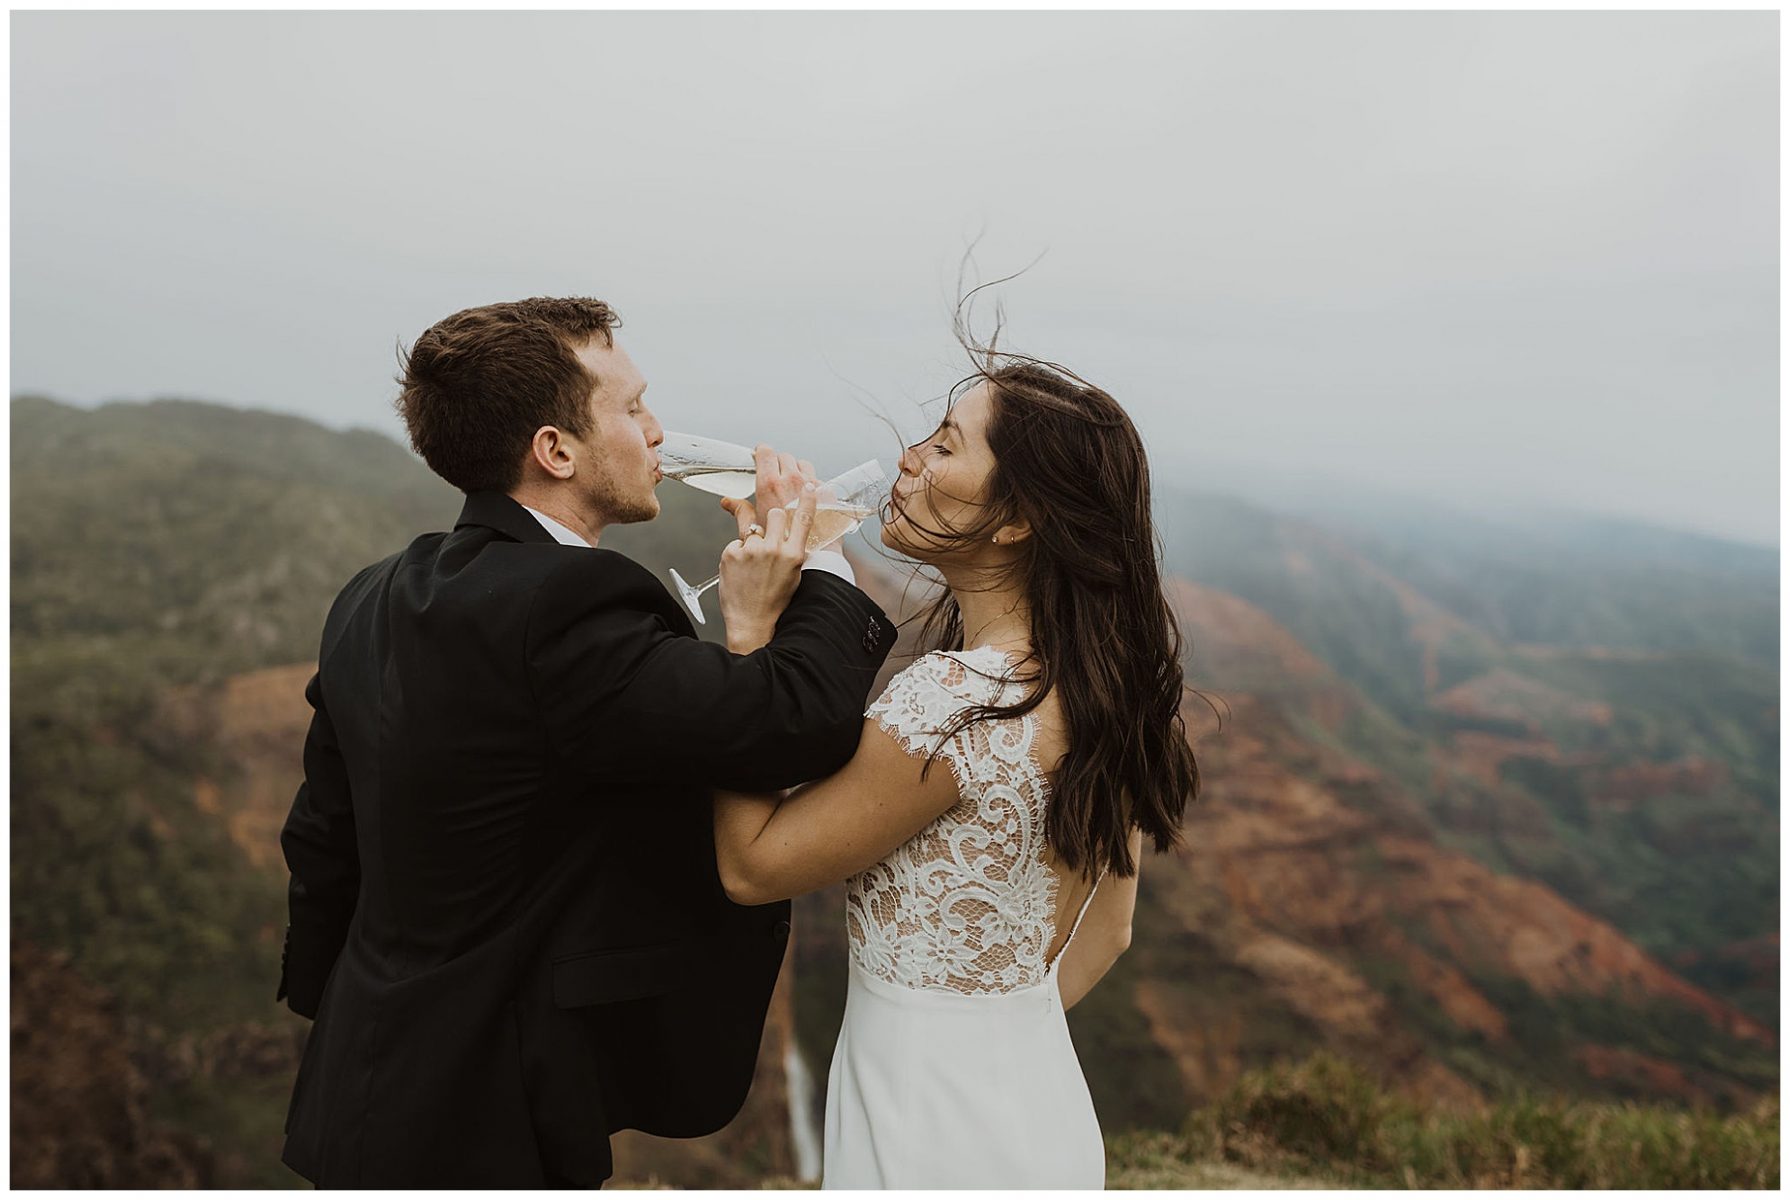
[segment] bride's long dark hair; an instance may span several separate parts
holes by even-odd
[[[952,400],[980,382],[989,385],[990,411],[986,434],[995,461],[974,520],[961,528],[926,528],[901,508],[910,528],[931,547],[945,549],[980,541],[1009,521],[1023,517],[1032,529],[1000,584],[1019,580],[1030,612],[1032,641],[1026,698],[1011,706],[979,705],[961,710],[943,730],[945,739],[976,721],[1020,717],[1056,691],[1067,723],[1067,751],[1051,775],[1045,837],[1066,867],[1091,877],[1102,866],[1124,878],[1137,870],[1128,846],[1130,828],[1138,827],[1160,853],[1180,844],[1184,808],[1199,793],[1200,777],[1180,710],[1185,691],[1181,632],[1163,591],[1146,453],[1133,423],[1112,396],[1058,364],[998,349],[999,323],[986,344],[977,343],[968,330],[965,296],[953,328],[976,370],[952,389]],[[960,650],[965,639],[961,611],[949,588],[921,612],[922,649]]]

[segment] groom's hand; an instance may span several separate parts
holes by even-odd
[[[720,568],[719,598],[730,649],[739,654],[750,653],[768,643],[777,622],[796,590],[817,503],[817,491],[811,483],[801,484],[800,498],[794,511],[780,505],[768,509],[762,529],[753,520],[752,506],[740,500],[733,511],[741,523],[740,537],[723,550]]]

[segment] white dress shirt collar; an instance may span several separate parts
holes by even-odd
[[[591,543],[565,525],[543,513],[526,505],[522,505],[557,541],[563,544],[591,548]]]

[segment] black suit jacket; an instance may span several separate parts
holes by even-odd
[[[307,698],[315,711],[304,751],[305,777],[280,838],[292,878],[280,997],[314,1021],[290,1101],[283,1161],[321,1187],[594,1186],[611,1174],[608,1133],[628,1126],[664,1136],[697,1136],[722,1127],[744,1103],[788,932],[788,901],[746,909],[727,900],[715,871],[710,788],[774,789],[829,774],[853,755],[872,681],[894,640],[894,628],[863,592],[826,572],[806,572],[769,645],[745,657],[697,640],[687,617],[651,573],[617,552],[558,544],[522,506],[500,493],[472,494],[453,532],[430,534],[354,577],[331,607]]]

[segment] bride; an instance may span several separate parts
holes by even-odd
[[[986,350],[932,436],[905,451],[882,524],[882,543],[937,570],[947,585],[925,624],[933,649],[899,672],[870,706],[857,754],[840,772],[780,796],[716,795],[715,842],[722,885],[738,904],[759,905],[846,881],[850,968],[846,1006],[827,1081],[823,1188],[1035,1187],[1101,1189],[1105,1173],[1103,1138],[1063,1014],[1094,986],[1129,943],[1143,838],[1160,852],[1179,844],[1182,812],[1200,784],[1179,711],[1183,690],[1179,635],[1160,587],[1145,450],[1129,418],[1110,396],[1056,365]],[[744,537],[756,534],[750,504],[729,501]]]

